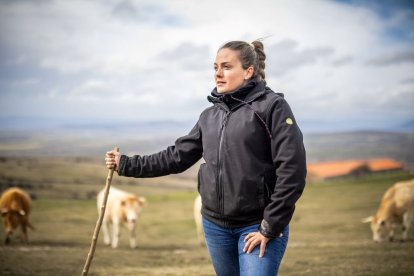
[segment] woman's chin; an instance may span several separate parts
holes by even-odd
[[[226,93],[226,90],[222,88],[217,88],[217,92],[220,94]]]

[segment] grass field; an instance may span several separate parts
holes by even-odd
[[[408,173],[402,172],[329,182],[308,184],[299,202],[290,227],[291,232],[288,247],[279,275],[414,275],[414,229],[410,232],[409,241],[379,244],[372,242],[369,225],[360,223],[361,219],[374,213],[385,190],[396,181],[412,178]],[[101,189],[105,182],[106,173],[102,161],[85,159],[22,159],[4,158],[0,167],[0,180],[4,183],[24,183],[35,197],[31,219],[37,230],[29,233],[30,244],[24,244],[16,237],[9,246],[0,245],[0,275],[80,275],[88,253],[97,217],[95,198],[90,194]],[[112,249],[104,246],[100,237],[89,275],[214,275],[206,248],[198,246],[192,214],[192,204],[196,194],[194,178],[181,174],[180,176],[133,180],[115,176],[113,184],[121,188],[147,197],[149,205],[144,209],[138,225],[138,247],[133,250],[129,248],[125,230],[121,232],[120,248]],[[0,226],[0,238],[4,239],[4,231]]]

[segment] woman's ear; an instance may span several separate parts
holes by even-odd
[[[254,69],[252,65],[248,67],[245,72],[245,76],[244,79],[247,80],[251,78],[254,74]]]

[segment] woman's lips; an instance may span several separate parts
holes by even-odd
[[[222,86],[226,83],[224,82],[216,82],[216,85],[218,86]]]

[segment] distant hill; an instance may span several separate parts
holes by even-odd
[[[412,131],[414,131],[414,120],[410,120],[412,121],[409,121],[405,123],[401,124],[400,128],[403,130]]]
[[[5,129],[0,133],[0,155],[7,156],[86,156],[101,157],[108,150],[118,145],[122,152],[129,155],[138,154],[147,154],[159,151],[172,144],[179,137],[188,133],[193,126],[194,122],[186,122],[162,121],[160,122],[149,122],[122,124],[96,124],[85,122],[77,124],[60,125],[53,128],[34,127],[30,128],[9,130]],[[414,169],[414,131],[405,132],[401,131],[390,132],[382,131],[353,131],[348,132],[304,134],[304,138],[308,162],[316,162],[354,159],[391,158],[400,162],[406,167]]]
[[[414,132],[391,132],[369,131],[358,131],[356,132],[351,132],[324,134],[313,134],[305,135],[305,145],[309,162],[316,162],[355,159],[391,158],[400,162],[406,167],[412,170],[414,167]]]

